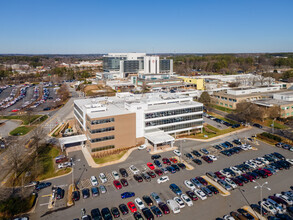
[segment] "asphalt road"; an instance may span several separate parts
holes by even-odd
[[[186,179],[189,179],[193,177],[202,175],[209,171],[215,171],[241,163],[246,160],[255,158],[259,156],[276,151],[281,153],[288,158],[293,158],[293,153],[285,150],[270,146],[261,142],[260,145],[255,145],[259,150],[253,150],[245,151],[231,157],[227,157],[220,155],[213,149],[213,153],[219,157],[218,160],[211,164],[204,163],[200,166],[190,163],[196,168],[190,171],[186,170],[173,174],[168,174],[170,181],[159,185],[153,180],[149,182],[138,183],[130,177],[128,178],[129,182],[129,186],[117,191],[111,183],[106,184],[108,192],[95,198],[82,199],[76,203],[73,207],[63,209],[65,206],[66,198],[60,201],[56,201],[53,212],[48,212],[48,206],[49,196],[51,193],[51,189],[46,189],[40,192],[39,196],[39,200],[36,206],[35,213],[31,215],[31,219],[72,219],[77,217],[81,217],[81,209],[85,208],[88,213],[94,208],[100,208],[117,206],[122,203],[126,203],[134,200],[134,198],[123,200],[119,197],[121,193],[127,191],[132,191],[136,193],[136,197],[141,197],[155,191],[165,200],[172,198],[175,196],[168,187],[170,183],[175,183],[185,191],[187,189],[182,182]],[[245,199],[238,190],[234,190],[229,197],[225,197],[218,195],[214,196],[203,201],[196,201],[193,207],[185,207],[180,214],[172,214],[162,217],[162,219],[214,219],[222,216],[247,204]],[[150,156],[146,151],[134,151],[125,162],[118,164],[101,168],[89,168],[81,152],[74,152],[69,155],[75,159],[74,174],[74,180],[82,183],[81,186],[90,187],[89,177],[93,175],[98,176],[99,172],[104,172],[108,176],[110,182],[110,173],[114,170],[118,170],[122,167],[126,168],[133,164],[139,169],[142,170],[146,167],[146,163],[151,161]],[[281,171],[265,180],[259,180],[259,184],[265,181],[269,182],[268,186],[273,190],[264,192],[264,197],[284,190],[288,190],[292,183],[293,168],[289,170]],[[199,149],[203,147],[210,149],[212,145],[228,140],[229,141],[236,138],[249,137],[253,134],[259,133],[259,129],[254,128],[226,138],[210,142],[185,141],[181,141],[183,152],[190,152],[194,149]],[[243,194],[250,203],[257,203],[260,199],[260,191],[254,189],[255,183],[249,183],[240,189],[244,190]],[[68,175],[63,177],[52,180],[53,184],[66,189],[72,181],[72,175]],[[161,154],[164,157],[170,157],[175,155],[171,152],[166,152]],[[133,219],[132,215],[122,216],[122,219]],[[176,145],[180,145],[179,141]]]
[[[20,125],[21,123],[20,121],[8,120],[0,120],[1,122],[5,122],[4,123],[0,128],[0,137],[6,137],[8,136],[10,131],[11,131]]]

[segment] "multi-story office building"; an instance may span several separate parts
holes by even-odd
[[[103,56],[103,68],[105,72],[119,72],[121,78],[133,73],[154,74],[164,73],[173,74],[173,60],[167,59],[160,59],[159,56],[148,56],[144,53],[111,53]]]
[[[87,145],[90,152],[94,152],[109,149],[133,146],[144,143],[147,141],[155,147],[165,144],[173,145],[175,139],[172,137],[182,132],[201,131],[203,126],[203,120],[202,116],[203,110],[203,104],[194,102],[192,98],[184,95],[170,94],[163,93],[136,95],[129,93],[117,93],[115,97],[103,97],[95,99],[74,100],[74,115],[81,129],[85,132],[87,139]]]
[[[272,96],[272,92],[276,92],[280,90],[280,86],[271,86],[267,87],[246,88],[233,89],[230,89],[226,91],[224,91],[214,92],[211,97],[211,101],[213,104],[232,109],[236,109],[237,104],[245,101],[249,102],[265,98],[266,97]]]

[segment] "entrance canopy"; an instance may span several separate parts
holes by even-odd
[[[62,151],[64,147],[69,146],[74,146],[72,145],[76,144],[80,145],[84,143],[87,139],[86,135],[82,134],[84,135],[79,135],[71,136],[67,137],[59,138],[59,142],[61,146]]]
[[[147,133],[145,134],[145,138],[149,140],[151,142],[156,145],[159,144],[170,142],[174,142],[175,141],[174,137],[171,136],[163,131],[156,131],[158,132]]]

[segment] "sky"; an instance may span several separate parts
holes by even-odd
[[[267,52],[293,52],[293,0],[173,0],[102,0],[0,0],[0,53],[43,54],[93,54],[115,52],[177,53],[244,53]]]

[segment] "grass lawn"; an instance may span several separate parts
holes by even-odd
[[[212,105],[211,107],[218,110],[229,113],[231,113],[235,111],[232,109],[221,106],[216,105]]]
[[[100,164],[102,164],[108,162],[119,160],[127,151],[126,150],[119,153],[120,154],[115,154],[100,158],[93,158],[95,162],[95,163]]]
[[[34,123],[32,124],[40,124],[46,120],[48,119],[48,115],[44,115],[42,116]]]
[[[34,128],[34,126],[22,126],[18,127],[11,131],[9,134],[13,136],[19,136],[24,135],[26,134]]]
[[[239,124],[239,123],[233,120],[226,118],[225,118],[222,116],[212,112],[208,112],[208,114],[213,116],[224,121],[228,122],[232,124]]]
[[[27,116],[23,115],[14,115],[12,116],[0,116],[0,119],[9,119],[22,120],[24,125],[27,125],[35,120],[42,115],[32,115],[29,119]]]
[[[281,122],[276,120],[274,122],[274,128],[277,129],[286,129],[289,127],[285,125]],[[270,127],[271,127],[272,123],[273,125],[273,120],[271,119],[266,119],[264,123],[265,126]]]
[[[55,165],[54,158],[62,153],[61,152],[58,148],[57,148],[49,146],[46,147],[45,147],[43,151],[39,153],[40,163],[43,170],[42,174],[37,177],[37,180],[43,180],[49,178],[54,177],[68,173],[71,171],[71,168],[61,169],[56,171],[55,169]]]
[[[203,139],[207,139],[215,137],[221,135],[233,132],[234,131],[238,130],[243,128],[243,126],[241,126],[238,128],[232,128],[230,127],[226,129],[221,130],[214,127],[208,124],[208,125],[204,126],[208,128],[208,129],[203,128],[203,133],[200,133],[195,135],[185,136],[189,138]],[[208,130],[210,130],[214,132],[210,132]]]

